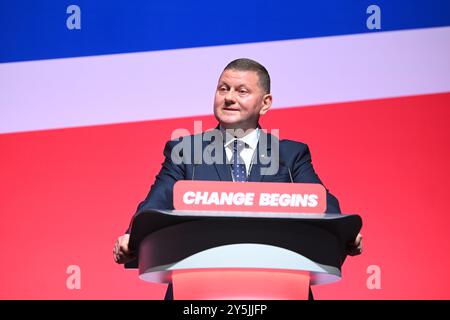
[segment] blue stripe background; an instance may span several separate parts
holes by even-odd
[[[381,7],[382,32],[386,31],[443,26],[450,26],[450,0],[426,0],[333,1],[329,0],[307,1],[258,1],[254,0],[240,1],[230,0],[222,2],[214,1],[184,1],[178,0],[166,1],[132,0],[128,1],[84,0],[12,0],[8,1],[0,0],[0,62],[6,62],[71,57],[132,52],[185,48],[267,41],[375,32],[366,28],[366,8],[373,3]],[[68,30],[66,26],[67,13],[66,8],[72,4],[80,5],[82,30]]]

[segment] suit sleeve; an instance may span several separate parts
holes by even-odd
[[[172,151],[174,147],[178,142],[176,141],[168,141],[165,146],[164,151],[164,155],[165,159],[159,172],[155,179],[155,181],[150,190],[146,198],[138,206],[136,212],[133,217],[143,210],[148,209],[173,209],[173,185],[179,180],[185,180],[185,165],[182,163],[178,164],[172,161]],[[130,233],[132,221],[131,221],[126,233]]]
[[[294,182],[305,183],[316,183],[324,185],[316,173],[313,167],[311,158],[311,154],[308,145],[299,142],[295,158],[293,162],[292,168],[292,173]],[[327,206],[326,213],[341,213],[339,203],[336,197],[330,193],[328,189],[325,187],[327,196]]]

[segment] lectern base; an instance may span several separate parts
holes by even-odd
[[[172,275],[173,291],[173,298],[176,300],[307,300],[309,297],[310,276],[308,272],[297,271],[249,269],[212,269],[178,270],[174,271]]]

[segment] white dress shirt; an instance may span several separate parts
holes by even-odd
[[[238,139],[239,140],[245,142],[245,148],[241,151],[240,155],[246,166],[247,176],[249,176],[251,168],[252,159],[254,154],[256,150],[259,139],[260,134],[260,130],[261,129],[257,128],[250,133]],[[227,159],[230,163],[232,162],[233,148],[233,144],[236,137],[227,132],[226,131],[225,137],[225,141],[224,143]]]

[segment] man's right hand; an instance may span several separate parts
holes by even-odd
[[[113,250],[113,254],[115,262],[119,264],[123,264],[135,259],[135,255],[130,251],[128,247],[129,240],[130,234],[126,234],[121,236],[116,240],[115,245]]]

